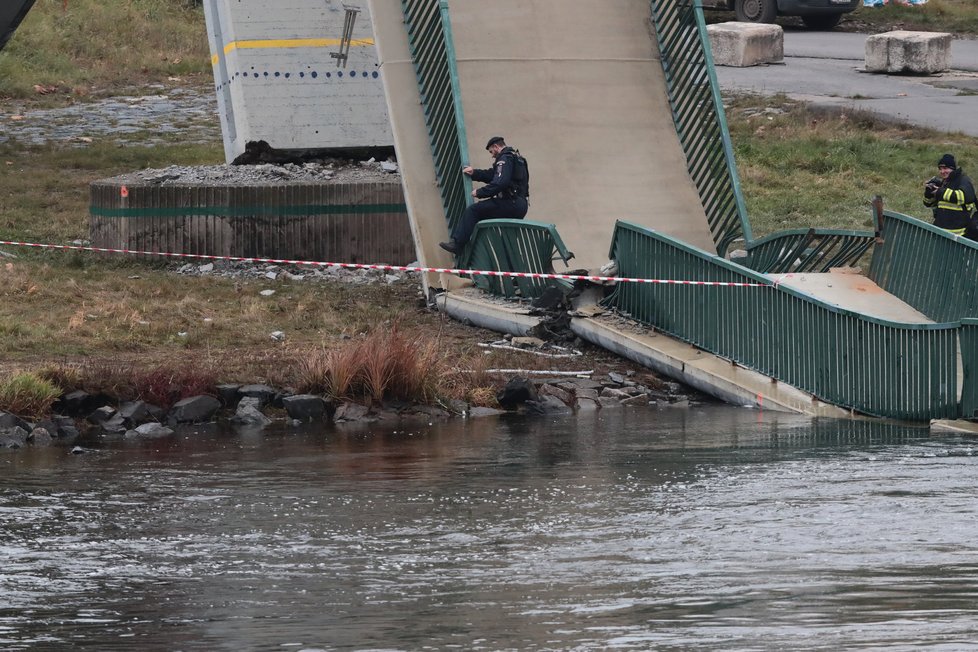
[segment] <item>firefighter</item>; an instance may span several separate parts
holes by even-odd
[[[956,235],[963,236],[967,234],[971,238],[976,230],[972,227],[972,214],[976,209],[976,196],[972,182],[956,164],[954,156],[950,154],[944,154],[938,162],[938,175],[930,179],[925,185],[923,204],[933,210],[934,222],[936,226]]]
[[[472,191],[472,196],[480,200],[469,205],[464,212],[449,241],[438,243],[441,248],[456,255],[461,252],[471,236],[476,224],[484,219],[524,219],[528,209],[529,180],[527,164],[517,151],[506,145],[504,138],[500,136],[494,136],[487,142],[486,149],[494,159],[493,167],[489,169],[475,169],[468,165],[461,171],[475,181],[487,184]]]

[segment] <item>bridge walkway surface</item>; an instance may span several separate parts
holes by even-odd
[[[577,311],[571,326],[581,337],[734,403],[835,417],[867,415],[916,422],[972,415],[978,406],[978,338],[978,306],[956,312],[918,305],[919,292],[898,283],[901,242],[920,252],[925,237],[934,261],[956,259],[973,278],[978,249],[953,240],[954,256],[945,251],[947,236],[904,216],[890,216],[886,234],[801,230],[754,240],[746,218],[701,12],[685,0],[619,0],[569,5],[561,0],[502,0],[486,3],[423,0],[370,0],[370,10],[411,224],[421,265],[449,269],[456,262],[438,247],[468,202],[471,184],[460,172],[462,166],[490,167],[484,144],[491,135],[503,135],[529,159],[531,168],[531,220],[555,225],[566,248],[575,254],[570,265],[592,271],[614,258],[622,277],[746,283],[740,288],[621,283],[602,311]],[[428,290],[445,290],[436,297],[439,307],[457,318],[522,335],[537,322],[520,303],[505,304],[472,289],[470,279],[432,273],[424,279]],[[858,260],[875,244],[871,278],[825,273]],[[744,266],[727,259],[733,244],[748,250]]]
[[[449,10],[467,145],[463,161],[481,169],[492,166],[484,145],[492,135],[502,135],[528,159],[531,169],[531,204],[527,219],[554,223],[574,255],[574,267],[596,269],[607,261],[611,235],[616,219],[636,221],[706,249],[715,250],[699,196],[688,175],[685,156],[676,135],[654,39],[650,35],[648,3],[640,0],[609,0],[598,3],[577,3],[570,12],[566,2],[551,0],[500,0],[489,3],[452,2]],[[444,212],[439,201],[428,136],[400,0],[374,0],[371,9],[383,76],[389,87],[390,111],[410,212],[421,236],[417,245],[427,264],[452,265],[452,257],[436,245],[447,237]]]

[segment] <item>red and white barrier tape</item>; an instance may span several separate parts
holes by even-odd
[[[308,261],[265,258],[176,253],[104,248],[75,245],[56,245],[0,240],[0,245],[46,249],[66,250],[182,258],[289,265],[392,271],[440,273],[459,275],[545,279],[580,280],[601,282],[712,286],[725,287],[773,287],[772,285],[759,283],[654,279],[522,272],[516,272],[409,266]]]

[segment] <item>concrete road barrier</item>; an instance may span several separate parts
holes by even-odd
[[[782,63],[784,58],[783,31],[779,25],[738,22],[726,22],[707,26],[707,30],[715,64],[719,66],[745,67],[763,64]]]
[[[865,43],[865,68],[868,72],[932,74],[949,70],[951,66],[951,48],[952,36],[948,33],[897,30],[867,37]]]

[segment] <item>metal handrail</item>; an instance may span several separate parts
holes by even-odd
[[[874,232],[811,228],[780,231],[751,242],[747,244],[748,259],[745,264],[756,271],[767,273],[816,273],[827,272],[833,268],[853,265],[868,252],[875,242]]]
[[[738,239],[751,240],[752,235],[735,165],[732,145],[720,95],[702,9],[693,0],[651,0],[651,11],[670,103],[679,139],[686,155],[688,171],[699,193],[718,254],[723,257],[732,243]]]
[[[916,421],[958,416],[958,323],[914,324],[889,321],[850,311],[777,283],[766,276],[630,222],[618,222],[610,255],[619,263],[619,275],[635,278],[679,279],[754,283],[765,287],[734,288],[678,284],[621,283],[608,303],[632,318],[717,355],[809,392],[824,401],[870,415]]]
[[[909,304],[935,321],[949,321],[967,318],[978,318],[978,243],[956,235],[910,216],[890,211],[882,211],[881,239],[875,249],[869,275],[872,280],[883,289]]]
[[[554,272],[553,262],[561,259],[565,264],[574,257],[564,244],[553,224],[524,220],[497,219],[479,221],[468,245],[459,260],[461,267],[499,271],[549,274]],[[519,295],[524,298],[538,297],[547,287],[568,283],[553,279],[526,278],[518,277],[479,276],[475,278],[475,285],[495,295],[510,297]]]
[[[402,5],[410,49],[419,85],[440,194],[449,231],[453,230],[471,201],[471,179],[459,172],[468,162],[468,150],[452,34],[447,0],[403,0]]]

